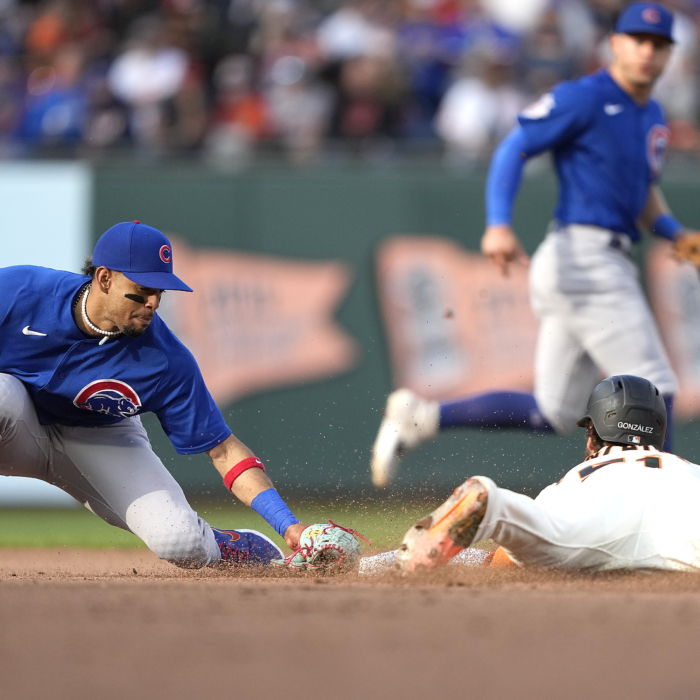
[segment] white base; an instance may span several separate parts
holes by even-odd
[[[397,570],[395,565],[396,555],[398,550],[394,550],[367,557],[364,557],[360,560],[359,575],[364,576],[373,576],[382,574]],[[488,551],[472,548],[467,548],[459,553],[447,563],[450,565],[460,565],[470,567],[477,567],[482,565],[489,553]]]

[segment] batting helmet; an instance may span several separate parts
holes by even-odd
[[[597,433],[603,441],[619,444],[651,445],[661,449],[666,435],[667,417],[664,401],[657,388],[649,381],[640,377],[629,375],[620,375],[606,378],[595,387],[589,398],[586,414],[577,424],[581,427],[586,427],[590,418]]]

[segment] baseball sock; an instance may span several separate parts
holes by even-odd
[[[672,418],[673,400],[673,396],[663,396],[666,408],[667,416],[667,431],[664,443],[662,448],[664,452],[672,453]]]
[[[541,432],[551,432],[553,429],[539,410],[535,397],[531,394],[516,392],[493,392],[467,397],[455,401],[441,402],[440,407],[440,429],[468,426],[518,428]]]

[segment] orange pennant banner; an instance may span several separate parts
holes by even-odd
[[[274,387],[328,378],[351,369],[358,361],[357,343],[333,321],[333,313],[346,294],[351,282],[351,273],[344,263],[335,261],[315,262],[287,260],[264,255],[223,250],[194,250],[170,234],[176,273],[194,290],[194,294],[177,292],[165,294],[159,313],[196,358],[210,392],[217,403],[226,404],[245,395]]]
[[[514,265],[506,278],[480,255],[466,251],[452,241],[432,236],[397,236],[387,241],[378,251],[377,262],[378,288],[389,342],[395,386],[407,387],[427,398],[447,398],[494,389],[532,390],[534,377],[533,366],[538,323],[530,308],[528,296],[527,269]]]

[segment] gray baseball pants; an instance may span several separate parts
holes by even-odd
[[[37,478],[64,490],[106,522],[134,533],[160,558],[183,567],[202,567],[220,559],[220,552],[211,528],[189,505],[181,488],[153,451],[140,418],[135,416],[105,427],[70,427],[58,425],[40,426],[32,400],[23,384],[13,376],[0,373],[0,475]]]
[[[535,359],[535,396],[541,411],[557,432],[565,433],[574,428],[578,419],[584,414],[590,393],[603,376],[630,374],[644,377],[656,385],[665,397],[676,393],[675,379],[654,319],[639,281],[639,271],[623,249],[612,245],[615,241],[632,246],[628,238],[594,226],[569,225],[550,232],[534,254],[530,270],[530,292],[533,309],[541,321]]]

